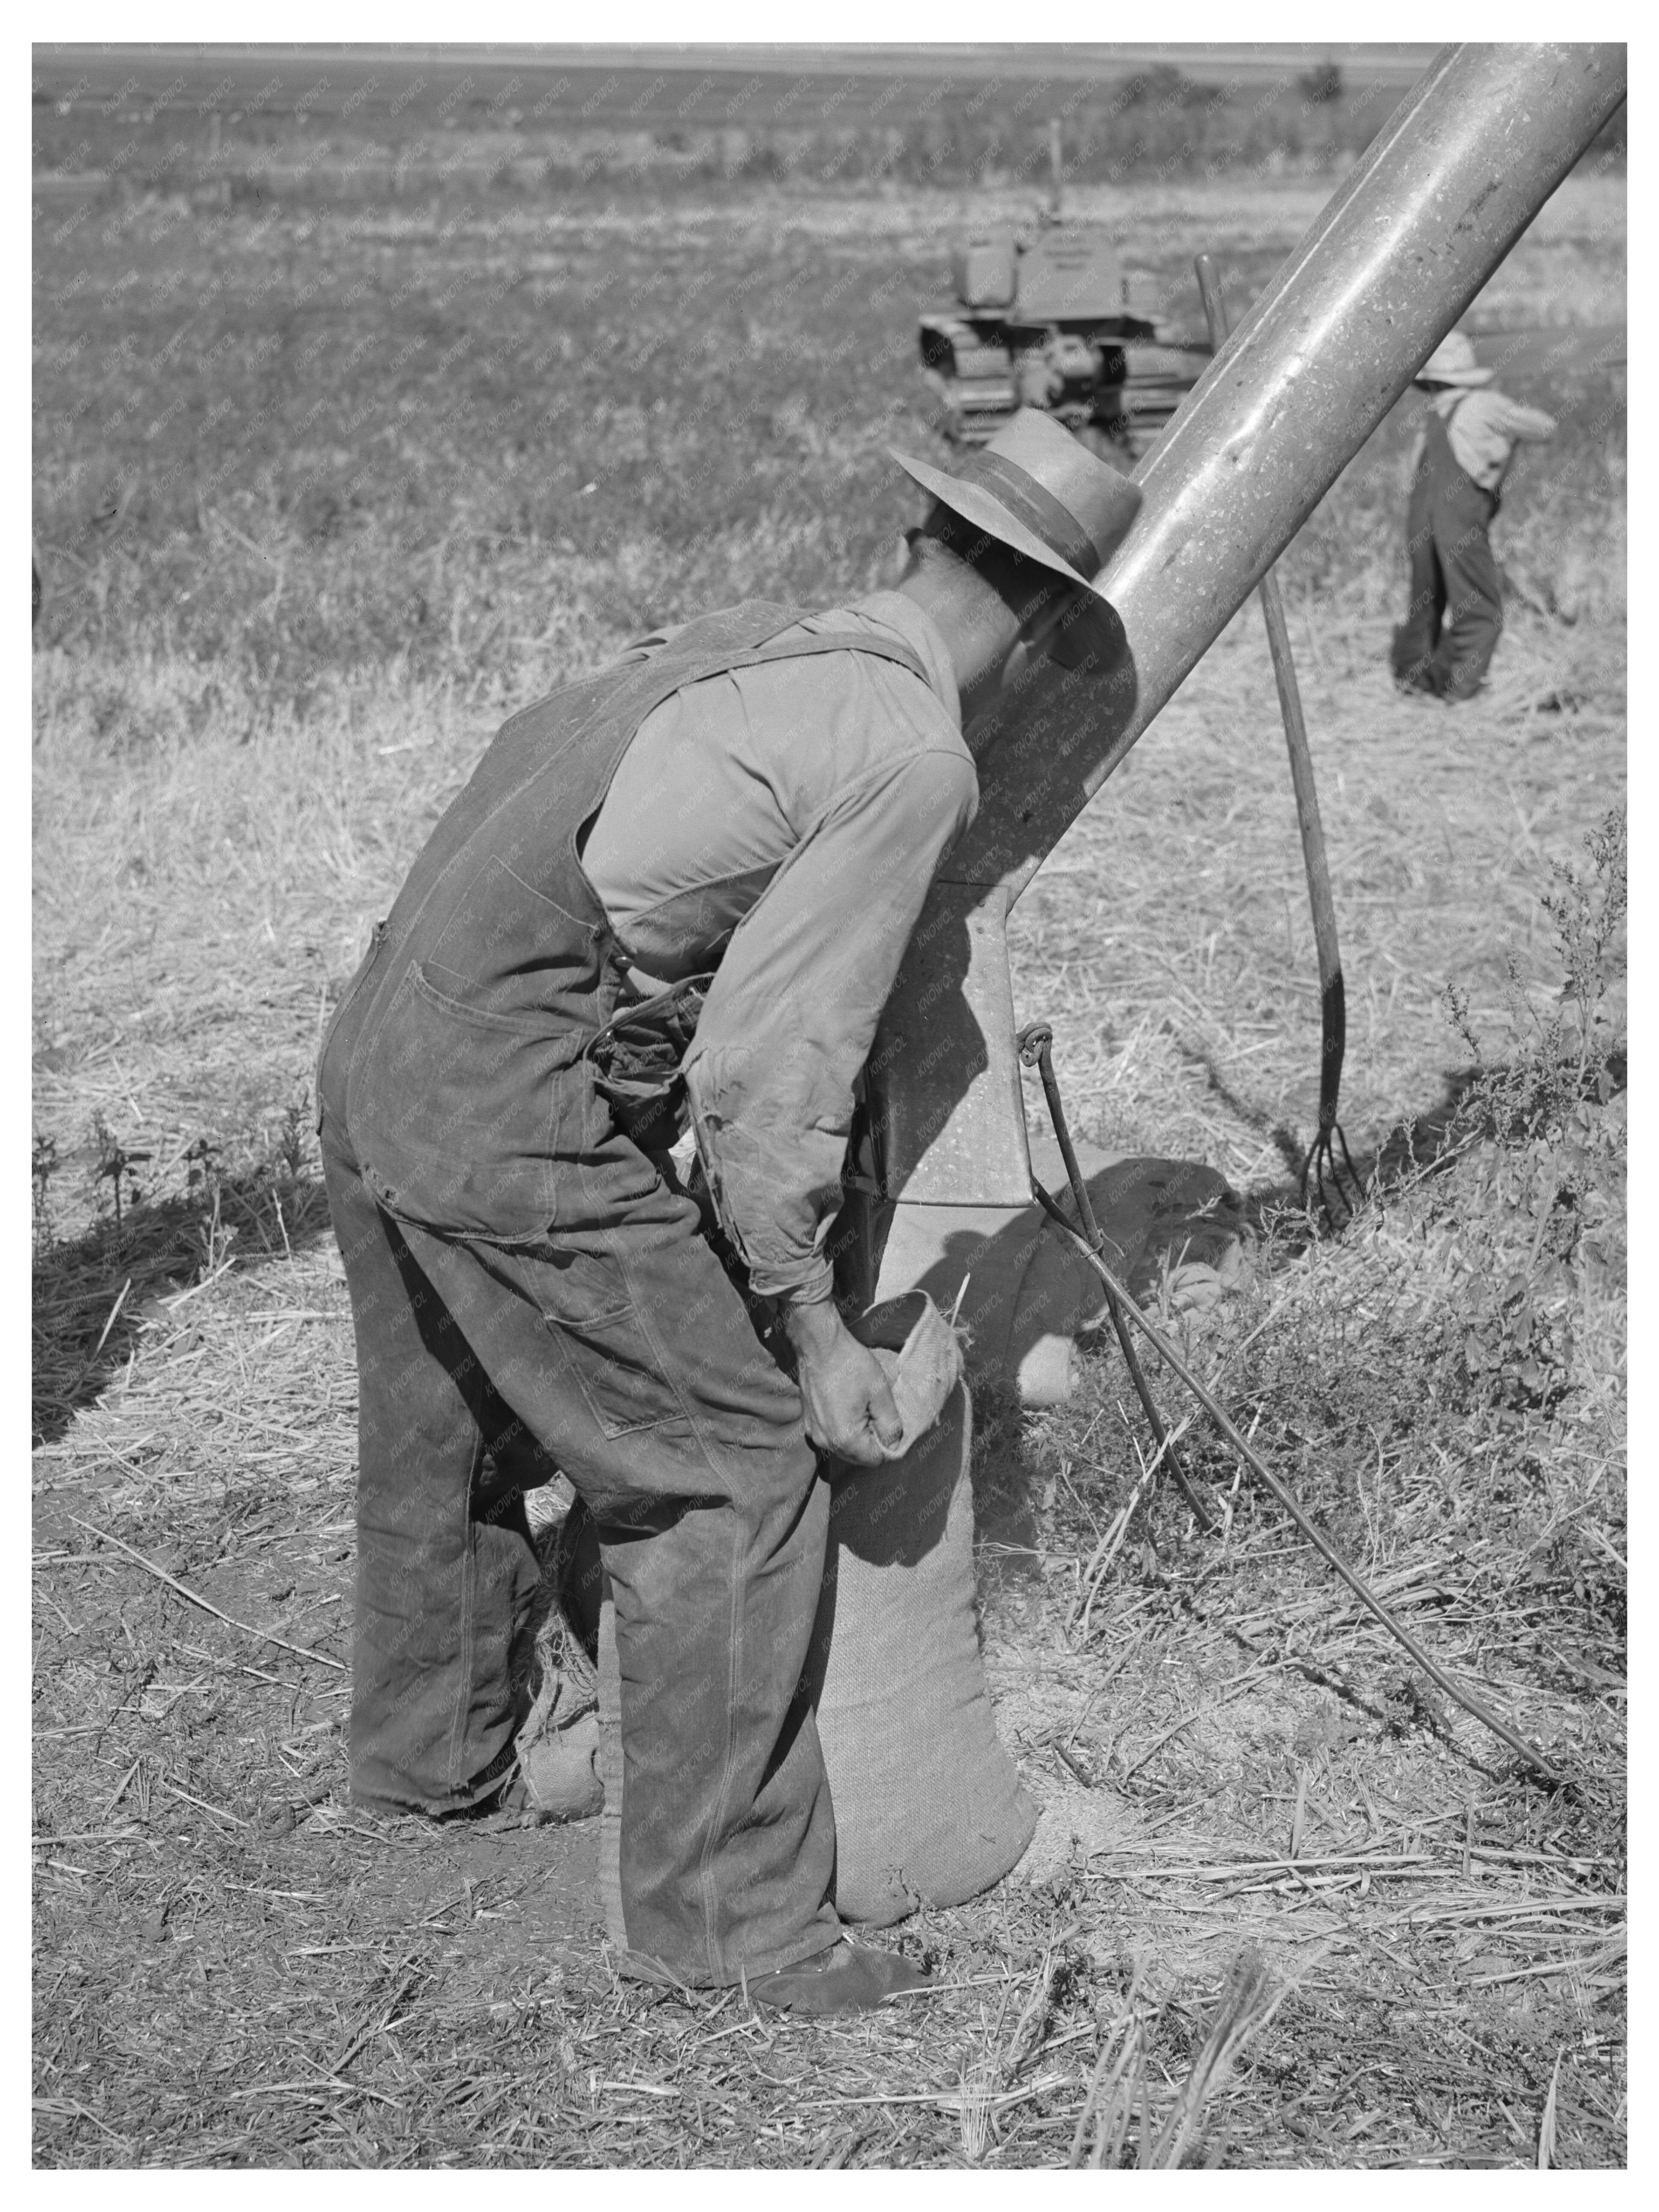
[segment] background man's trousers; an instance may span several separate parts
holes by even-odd
[[[612,1218],[526,1247],[455,1239],[392,1218],[364,1184],[343,1113],[349,1037],[337,1030],[325,1053],[319,1085],[325,1175],[354,1310],[361,1392],[351,1760],[354,1793],[365,1802],[441,1814],[488,1802],[511,1768],[514,1736],[526,1711],[526,1614],[538,1577],[520,1492],[562,1470],[592,1511],[615,1596],[625,1764],[621,1884],[629,1948],[693,1985],[721,1985],[811,1956],[835,1942],[833,1818],[811,1708],[799,1692],[822,1579],[829,1507],[793,1384],[756,1336],[744,1304],[699,1228],[696,1205],[659,1178]]]
[[[1484,679],[1502,630],[1501,584],[1487,530],[1498,499],[1474,482],[1454,459],[1442,424],[1434,417],[1411,492],[1407,521],[1410,592],[1407,621],[1395,631],[1392,659],[1394,677],[1407,686],[1455,700],[1470,696]]]

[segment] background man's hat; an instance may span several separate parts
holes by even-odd
[[[1038,409],[1021,409],[992,439],[952,472],[889,448],[893,459],[940,502],[996,539],[1074,582],[1092,580],[1125,537],[1142,501],[1139,485],[1080,444],[1057,420]]]
[[[1471,342],[1462,332],[1455,331],[1445,337],[1417,374],[1416,383],[1432,382],[1454,386],[1479,386],[1492,381],[1492,370],[1478,366]]]

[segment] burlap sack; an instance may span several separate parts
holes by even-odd
[[[837,1828],[836,1906],[843,1920],[882,1927],[897,1921],[921,1905],[955,1905],[990,1886],[1014,1867],[1032,1836],[1038,1814],[996,1733],[977,1637],[969,1459],[972,1419],[967,1390],[958,1383],[935,1427],[902,1461],[835,1474],[825,1575],[808,1664]],[[607,1931],[625,1949],[619,1878],[623,1765],[614,1609],[605,1588],[599,1634],[599,1772],[605,1789],[599,1881]]]
[[[883,1449],[884,1457],[892,1461],[904,1456],[932,1430],[961,1379],[963,1367],[962,1347],[954,1331],[925,1291],[914,1290],[871,1307],[849,1327],[855,1339],[874,1351],[886,1376],[902,1426],[898,1442]]]
[[[597,1609],[598,1550],[586,1516],[564,1514],[556,1489],[550,1485],[530,1490],[525,1496],[526,1517],[543,1574],[532,1618],[534,1632],[532,1677],[534,1698],[516,1739],[518,1772],[516,1795],[526,1816],[544,1820],[584,1820],[600,1811],[602,1798],[598,1771],[597,1678],[574,1577],[582,1569],[590,1572],[593,1585],[590,1617]]]
[[[551,1733],[531,1745],[520,1744],[520,1778],[523,1787],[526,1813],[548,1821],[578,1821],[588,1819],[603,1810],[603,1787],[596,1765],[600,1740],[597,1715],[588,1711],[560,1732]]]
[[[809,1667],[817,1691],[817,1722],[837,1824],[836,1908],[843,1920],[887,1926],[922,1904],[957,1905],[987,1887],[1014,1866],[1032,1835],[1037,1814],[996,1733],[977,1637],[969,1459],[972,1416],[967,1390],[958,1383],[938,1424],[905,1458],[878,1468],[835,1473],[826,1568]]]

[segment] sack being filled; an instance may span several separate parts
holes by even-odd
[[[837,1824],[836,1908],[843,1920],[888,1926],[922,1904],[955,1905],[986,1888],[1013,1868],[1030,1838],[1038,1814],[996,1732],[977,1636],[970,1480],[971,1407],[966,1385],[957,1382],[939,1421],[902,1459],[879,1468],[836,1472],[823,1583],[811,1653],[819,1733]]]
[[[936,1425],[902,1457],[871,1469],[830,1465],[832,1499],[825,1571],[808,1667],[838,1834],[835,1905],[844,1921],[887,1926],[922,1905],[955,1905],[988,1887],[1013,1868],[1030,1839],[1038,1814],[997,1735],[977,1637],[970,1480],[971,1407],[966,1386],[956,1384]],[[609,1935],[625,1949],[619,1875],[623,1775],[619,1671],[609,1584],[603,1577],[597,1624],[600,1745],[598,1765],[605,1790],[599,1881]],[[586,1578],[572,1553],[598,1557],[591,1522],[566,1550],[578,1589]]]

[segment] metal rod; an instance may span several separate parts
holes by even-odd
[[[1097,1254],[1103,1252],[1103,1239],[1068,1129],[1052,1063],[1052,1029],[1040,1022],[1024,1028],[1017,1041],[1024,1064],[1037,1067],[1079,1217],[1089,1242]],[[1114,1290],[1109,1285],[1106,1292],[1109,1314],[1128,1371],[1159,1450],[1164,1454],[1173,1476],[1204,1533],[1214,1534],[1216,1519],[1188,1476],[1145,1376]]]
[[[1078,1232],[1048,1192],[1034,1179],[1033,1192],[1050,1218],[1090,1261],[1173,1370],[1189,1389],[1225,1438],[1344,1582],[1424,1670],[1454,1701],[1500,1738],[1529,1765],[1556,1786],[1570,1787],[1569,1779],[1547,1760],[1524,1737],[1442,1670],[1310,1520],[1288,1489],[1257,1455],[1206,1388],[1191,1373],[1169,1341],[1137,1305],[1103,1259]]]
[[[1346,1042],[1346,997],[1332,889],[1315,775],[1285,615],[1275,568],[1268,568],[1257,587],[1281,711],[1295,797],[1315,933],[1321,986],[1322,1047],[1316,1133],[1304,1158],[1301,1173],[1304,1199],[1310,1167],[1317,1166],[1316,1184],[1322,1199],[1326,1164],[1340,1197],[1340,1187],[1332,1147],[1340,1139],[1344,1160],[1349,1157],[1337,1120]],[[1219,356],[1231,332],[1218,271],[1209,252],[1194,257],[1194,268],[1214,353]]]

